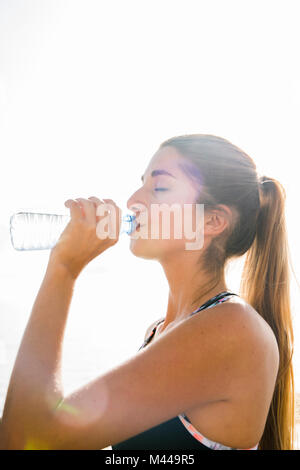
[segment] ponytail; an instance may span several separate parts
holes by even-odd
[[[290,301],[290,256],[288,244],[285,217],[285,204],[286,194],[282,185],[275,179],[263,177],[260,180],[260,210],[257,221],[256,236],[253,243],[247,252],[241,281],[240,292],[243,298],[262,316],[272,329],[277,339],[280,357],[279,368],[274,391],[264,431],[259,446],[259,450],[293,450],[294,440],[294,380],[292,360],[294,341]]]

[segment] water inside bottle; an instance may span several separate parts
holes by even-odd
[[[57,242],[64,229],[70,220],[70,215],[49,214],[30,212],[19,212],[12,215],[10,219],[10,230],[11,242],[14,248],[19,251],[30,250],[34,250],[51,249]],[[129,235],[136,227],[136,219],[134,215],[126,214],[122,218],[122,222],[120,230],[120,234],[125,232]]]

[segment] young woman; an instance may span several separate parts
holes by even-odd
[[[202,224],[203,243],[199,249],[186,249],[186,243],[191,241],[185,234],[180,238],[172,237],[178,224],[173,217],[170,238],[138,237],[136,232],[131,235],[130,248],[134,256],[159,260],[170,284],[167,313],[147,329],[144,343],[136,355],[68,396],[64,396],[61,381],[61,357],[63,337],[74,286],[80,273],[88,262],[118,242],[120,209],[111,200],[94,198],[69,200],[64,204],[70,208],[71,220],[50,255],[46,273],[39,291],[17,355],[7,394],[1,428],[1,447],[8,449],[39,448],[46,449],[102,449],[110,446],[114,449],[293,449],[294,427],[294,397],[292,359],[293,339],[289,291],[289,260],[284,210],[285,192],[278,180],[258,176],[253,159],[224,138],[199,134],[174,137],[162,143],[150,162],[142,178],[142,186],[128,199],[128,208],[133,210],[142,225],[146,223],[148,236],[156,223],[148,216],[153,205],[192,205],[193,211],[200,203],[204,209]],[[110,203],[118,215],[116,238],[100,239],[96,232],[99,206]],[[239,295],[228,290],[224,274],[228,261],[245,254],[246,258]]]

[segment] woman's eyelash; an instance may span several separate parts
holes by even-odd
[[[166,191],[169,189],[165,188],[156,188],[153,190],[158,191]]]

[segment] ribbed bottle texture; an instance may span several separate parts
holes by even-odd
[[[14,248],[19,251],[30,250],[37,250],[50,249],[54,247],[64,229],[70,220],[70,216],[68,215],[49,214],[29,212],[17,212],[10,217],[10,231],[11,241]],[[129,234],[136,229],[136,220],[134,215],[127,214],[122,217],[122,221],[120,229],[120,234],[125,233]]]

